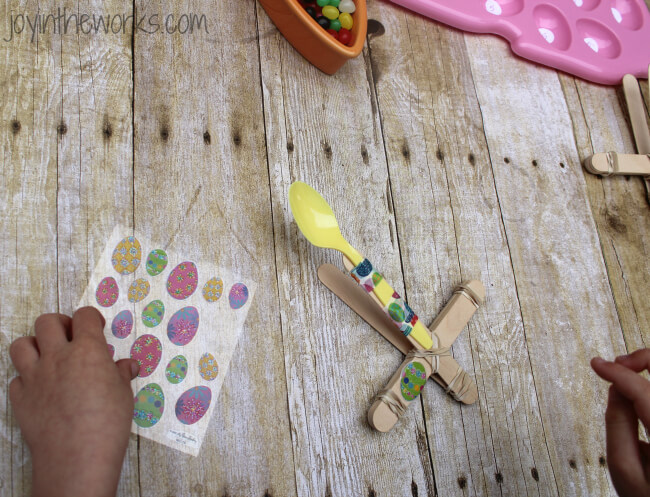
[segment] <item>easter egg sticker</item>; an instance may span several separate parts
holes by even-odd
[[[112,277],[105,277],[98,285],[95,295],[97,303],[102,307],[110,307],[115,304],[119,296],[119,289],[116,280]]]
[[[160,274],[166,269],[168,262],[168,257],[165,251],[161,249],[153,249],[148,255],[146,262],[146,269],[147,273],[151,276],[155,276]]]
[[[396,322],[400,323],[405,320],[406,314],[402,306],[396,302],[392,302],[388,308],[388,312],[391,318]]]
[[[426,371],[423,365],[418,362],[411,362],[406,365],[402,373],[400,383],[400,388],[402,396],[405,400],[410,401],[414,400],[421,392],[422,389],[427,380]]]
[[[165,371],[166,376],[168,381],[173,384],[177,384],[183,381],[187,375],[188,363],[187,359],[182,355],[178,355],[171,360],[168,364]]]
[[[129,302],[134,303],[139,302],[148,296],[150,289],[150,284],[146,279],[140,278],[134,281],[130,286],[128,292],[128,298]]]
[[[233,285],[229,293],[229,304],[232,309],[239,309],[245,305],[248,299],[249,293],[248,288],[242,283],[237,283]]]
[[[217,277],[213,277],[207,281],[203,288],[202,293],[204,299],[208,302],[217,302],[222,295],[223,291],[223,282],[221,278]]]
[[[136,395],[133,402],[135,402],[133,420],[139,427],[147,428],[151,427],[158,423],[164,411],[165,400],[163,391],[159,385],[155,383],[151,383],[144,386]]]
[[[162,346],[159,340],[153,335],[147,334],[136,339],[131,348],[130,355],[131,358],[136,360],[140,366],[139,377],[143,378],[151,375],[159,364],[162,354]]]
[[[116,315],[113,319],[111,325],[111,329],[112,333],[115,337],[119,339],[123,339],[130,335],[133,328],[134,321],[133,320],[133,316],[130,310],[123,310]]]
[[[199,371],[202,378],[207,381],[211,381],[217,378],[219,368],[216,360],[213,355],[209,353],[204,353],[200,359],[199,364]]]
[[[178,420],[185,425],[191,425],[199,421],[205,415],[209,408],[211,402],[212,394],[211,390],[207,387],[203,386],[199,386],[190,389],[183,393],[176,402],[175,413]]]
[[[198,311],[195,307],[189,306],[181,309],[172,315],[168,323],[167,332],[168,337],[173,344],[180,346],[185,346],[195,337],[199,324],[199,315]]]
[[[191,296],[197,288],[198,282],[198,272],[196,266],[193,262],[186,261],[179,264],[171,271],[167,281],[167,290],[170,296],[178,300],[182,300]]]
[[[114,269],[120,274],[124,275],[133,273],[139,265],[141,260],[141,246],[139,241],[132,235],[121,240],[117,245],[112,254],[111,262]]]
[[[160,300],[155,300],[146,305],[142,313],[142,320],[145,326],[151,328],[158,326],[162,320],[164,316],[165,310],[164,303]]]
[[[115,354],[115,347],[112,345],[111,344],[107,344],[109,354],[110,354],[111,359],[113,359]]]

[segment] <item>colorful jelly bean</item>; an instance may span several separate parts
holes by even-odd
[[[329,0],[316,0],[317,5],[320,5],[318,6],[323,7],[329,5]]]
[[[349,13],[351,14],[355,12],[356,8],[355,4],[354,4],[353,0],[341,0],[341,1],[338,7],[339,11],[345,13]]]
[[[316,9],[310,6],[309,6],[305,9],[308,14],[309,15],[313,18],[317,17],[316,16]]]
[[[340,0],[328,0],[328,5],[339,8]]]
[[[339,17],[339,10],[335,7],[329,5],[324,7],[323,8],[322,12],[324,16],[331,20],[336,19]]]
[[[332,19],[330,22],[330,29],[332,29],[338,32],[341,28],[341,22],[338,20],[340,19]]]
[[[319,17],[317,17],[316,20],[321,27],[326,30],[328,30],[330,27],[330,20],[323,16]]]
[[[338,21],[340,21],[341,27],[346,29],[348,30],[352,29],[353,24],[353,20],[351,15],[349,13],[343,12],[339,15]]]
[[[342,28],[338,31],[338,39],[342,44],[347,45],[349,44],[352,38],[351,32],[348,29]]]
[[[328,29],[327,31],[333,38],[338,39],[338,32],[332,29]]]

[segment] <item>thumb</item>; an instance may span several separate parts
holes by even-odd
[[[133,359],[121,359],[115,363],[119,371],[121,376],[129,383],[138,375],[140,367],[137,361]]]

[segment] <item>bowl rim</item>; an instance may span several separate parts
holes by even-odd
[[[343,56],[350,58],[358,56],[361,52],[364,45],[367,32],[367,13],[366,0],[354,0],[356,7],[355,14],[356,14],[355,25],[353,29],[358,26],[355,37],[355,43],[351,46],[347,46],[335,39],[314,20],[299,3],[299,0],[282,0],[289,6],[292,11],[309,29],[316,37]],[[363,22],[356,22],[362,18]]]

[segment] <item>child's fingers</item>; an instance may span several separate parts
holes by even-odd
[[[632,402],[639,418],[646,427],[650,427],[650,383],[645,379],[635,372],[622,365],[612,362],[606,361],[600,358],[594,358],[591,362],[592,367],[597,374],[602,378],[611,382],[618,392],[628,400]]]
[[[650,370],[650,349],[640,349],[628,355],[620,356],[614,361],[624,366],[637,372],[640,372],[644,370]]]
[[[34,326],[35,334],[38,345],[38,349],[42,353],[46,352],[51,349],[57,348],[63,344],[68,342],[68,330],[70,323],[70,317],[60,314],[43,314],[36,319]]]
[[[605,417],[606,421],[607,455],[608,464],[612,478],[617,489],[632,486],[644,473],[638,441],[638,420],[632,403],[617,391],[614,386],[610,386],[608,401]]]
[[[103,332],[105,321],[103,317],[99,311],[92,307],[82,307],[75,312],[72,319],[72,331],[73,339],[83,336],[91,336],[97,338],[104,338]]]
[[[9,352],[11,360],[19,374],[23,375],[31,369],[35,365],[39,358],[39,354],[37,345],[36,338],[32,336],[25,336],[17,339],[10,345]]]
[[[115,362],[121,375],[126,381],[130,383],[138,374],[140,369],[139,364],[136,360],[132,359],[122,359]]]

